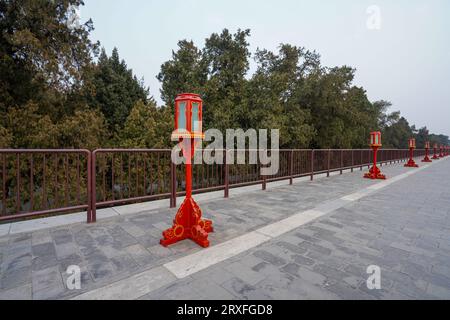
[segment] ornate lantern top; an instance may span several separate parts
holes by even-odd
[[[202,104],[203,102],[201,98],[198,94],[188,93],[184,93],[177,95],[175,101],[175,129],[172,134],[172,138],[182,138],[203,139],[204,135],[202,131]]]
[[[373,147],[380,147],[382,146],[381,139],[381,132],[377,131],[378,132],[371,132],[370,135],[370,146]]]
[[[428,149],[430,148],[430,143],[431,142],[427,141],[425,143],[425,148]]]
[[[409,148],[416,148],[416,145],[415,138],[410,138],[409,141]]]

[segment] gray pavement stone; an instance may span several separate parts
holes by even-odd
[[[7,272],[12,272],[15,270],[23,268],[31,267],[32,263],[32,255],[29,253],[19,252],[19,253],[11,255],[12,254],[6,255],[6,256],[2,258],[1,271],[2,273]]]
[[[300,265],[310,266],[314,265],[315,261],[314,260],[309,258],[302,255],[293,255],[292,258],[292,260],[296,263]]]
[[[445,287],[433,284],[429,284],[427,288],[426,293],[430,295],[435,297],[439,297],[441,299],[446,299],[446,300],[450,299],[450,289],[447,287]]]
[[[24,285],[30,282],[31,280],[31,267],[22,267],[24,268],[14,269],[9,271],[3,272],[2,273],[0,279],[0,288],[1,290],[5,290],[13,288]]]
[[[72,235],[69,229],[57,229],[50,232],[50,233],[55,243],[55,244],[59,245],[60,244],[64,244],[72,241],[73,239]]]
[[[254,251],[253,255],[271,264],[276,266],[280,266],[286,264],[286,262],[285,260],[281,258],[276,256],[269,252],[264,250],[259,250],[255,252]]]
[[[58,261],[59,263],[59,268],[61,272],[66,272],[66,271],[69,266],[74,265],[81,266],[85,264],[85,263],[81,256],[77,254],[71,254],[73,255],[67,256]]]
[[[118,272],[127,271],[132,271],[136,270],[140,267],[139,266],[135,260],[128,254],[122,254],[111,258],[111,261],[115,268]]]
[[[63,283],[61,274],[57,266],[53,267],[49,267],[49,268],[33,272],[32,275],[32,289],[33,299],[41,300],[48,299],[54,299],[61,295],[65,290]]]
[[[348,274],[344,272],[334,268],[321,264],[317,264],[313,267],[313,271],[314,271],[325,276],[325,277],[333,279],[338,281],[342,281],[345,277],[349,276]]]
[[[232,278],[222,284],[222,287],[235,296],[239,299],[248,300],[270,300],[271,298],[270,296],[262,292],[255,287],[248,284],[238,278]]]
[[[213,246],[257,228],[280,220],[300,211],[318,206],[330,213],[290,232],[181,280],[175,280],[164,288],[142,295],[142,299],[180,299],[188,297],[205,300],[213,297],[231,299],[272,299],[276,298],[315,299],[432,299],[447,299],[450,286],[450,203],[446,191],[450,186],[450,179],[434,179],[449,170],[450,161],[441,161],[435,165],[353,202],[338,199],[377,182],[362,179],[360,172],[275,188],[268,188],[267,192],[255,191],[234,195],[229,199],[218,199],[200,204],[206,216],[212,217],[217,231],[209,236]],[[0,237],[0,297],[7,295],[29,297],[31,290],[33,299],[52,299],[65,298],[75,295],[65,287],[67,265],[80,265],[84,281],[83,290],[90,290],[147,269],[202,250],[191,241],[184,241],[168,248],[160,247],[161,230],[169,226],[175,213],[174,209],[159,209],[123,217],[119,216],[90,225],[77,224],[4,237]],[[369,264],[378,264],[382,269],[382,291],[369,291],[365,285]],[[406,171],[401,165],[382,167],[390,178]]]
[[[323,246],[315,243],[311,243],[306,241],[304,241],[299,244],[299,247],[306,249],[304,250],[314,251],[320,254],[325,255],[330,255],[332,251],[330,249]]]
[[[98,281],[106,279],[114,274],[115,269],[112,263],[110,262],[93,262],[95,263],[91,263],[87,264],[87,269],[92,276],[94,280],[94,281]]]
[[[55,246],[56,256],[58,260],[60,260],[72,255],[77,254],[78,254],[79,251],[77,246],[76,246],[74,242],[68,242],[68,243],[57,245]]]
[[[288,242],[282,241],[281,241],[277,243],[278,246],[284,249],[286,249],[293,253],[300,254],[306,253],[307,249],[302,247],[301,246],[292,244]]]
[[[230,280],[235,277],[235,275],[224,268],[224,266],[217,266],[217,265],[206,269],[206,270],[196,273],[192,275],[192,278],[197,280],[200,282],[205,281],[203,280],[208,279],[219,285],[221,285],[225,282]],[[257,271],[253,269],[252,267],[252,270]]]
[[[228,265],[224,266],[224,269],[232,274],[236,277],[242,280],[246,283],[250,285],[254,285],[263,280],[265,277],[263,274],[256,272],[250,268],[239,262],[235,262]]]
[[[208,279],[202,279],[202,281],[192,281],[189,287],[193,288],[197,292],[206,300],[232,300],[237,298],[235,296],[214,281]]]
[[[0,292],[0,300],[31,300],[32,298],[31,284],[25,284],[25,285],[18,287],[17,287],[3,291]]]
[[[152,255],[140,245],[136,244],[125,248],[125,251],[141,266],[146,266],[152,264],[155,260],[155,256]]]

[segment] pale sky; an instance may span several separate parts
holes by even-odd
[[[164,62],[170,59],[172,51],[177,48],[177,42],[182,39],[192,40],[201,49],[205,39],[213,32],[219,33],[225,27],[234,33],[238,29],[251,29],[250,49],[253,54],[258,47],[276,51],[280,43],[287,43],[318,51],[321,55],[322,65],[331,66],[349,65],[357,69],[355,84],[365,88],[371,101],[382,99],[393,102],[392,110],[398,110],[416,127],[427,126],[431,132],[450,135],[450,1],[442,0],[393,0],[323,0],[319,1],[279,0],[86,0],[80,11],[82,21],[92,17],[95,29],[91,36],[93,40],[99,40],[108,52],[117,47],[120,55],[139,78],[143,77],[153,97],[161,104],[159,81],[155,78]],[[373,6],[380,11],[379,29],[368,29],[367,22],[373,11],[367,9]],[[254,71],[253,59],[250,72]]]

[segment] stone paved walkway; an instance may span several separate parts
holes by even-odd
[[[431,298],[450,299],[450,162],[445,159],[356,201],[351,202],[322,217],[264,243],[181,279],[175,277],[162,265],[202,250],[188,240],[165,249],[158,244],[162,230],[166,229],[173,218],[175,210],[161,209],[128,216],[111,218],[92,225],[79,224],[0,238],[0,299],[14,298],[31,299],[65,299],[78,296],[88,298],[90,292],[99,292],[94,298],[111,298],[116,283],[123,284],[121,298],[162,299],[401,299]],[[229,198],[200,203],[205,217],[214,220],[215,232],[209,236],[213,246],[224,242],[321,204],[362,190],[379,182],[362,179],[360,171],[337,176],[242,194]],[[70,290],[65,287],[68,265],[80,265],[82,272],[82,290]],[[366,284],[368,265],[378,265],[381,269],[381,290],[368,290]],[[383,172],[392,177],[415,169],[404,168],[400,165],[383,166]],[[128,297],[124,288],[131,285],[133,293],[143,293]],[[112,284],[111,290],[100,289]]]

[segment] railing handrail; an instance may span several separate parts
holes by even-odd
[[[0,149],[1,190],[4,198],[0,198],[0,221],[50,214],[70,212],[74,210],[87,209],[87,222],[96,222],[96,207],[163,198],[170,198],[170,207],[176,207],[176,197],[184,194],[183,188],[178,192],[177,174],[182,174],[184,168],[172,164],[168,156],[172,149],[125,148],[101,148],[91,151],[84,149]],[[371,149],[282,149],[268,149],[264,151],[280,151],[280,171],[273,176],[261,176],[259,172],[260,162],[255,165],[245,163],[243,167],[233,163],[227,163],[208,165],[204,164],[200,166],[201,176],[197,176],[195,192],[201,192],[213,190],[224,190],[224,196],[228,197],[229,189],[237,186],[261,184],[264,190],[268,181],[287,180],[291,183],[295,177],[309,176],[313,179],[316,174],[327,173],[349,169],[362,168],[370,163]],[[24,205],[20,192],[28,191],[32,194],[43,187],[33,185],[35,181],[43,178],[44,190],[46,186],[46,155],[52,155],[47,157],[50,172],[56,172],[54,189],[48,189],[58,198],[58,176],[63,177],[66,183],[73,168],[69,168],[69,154],[85,154],[86,158],[83,163],[86,167],[85,175],[87,184],[82,186],[86,191],[86,202],[62,206],[55,208],[34,210],[32,202],[30,212],[23,212],[19,209],[13,214],[4,214],[7,207],[7,202],[14,199],[10,196],[12,180],[17,182],[17,199],[14,206],[20,208]],[[118,166],[112,160],[117,158],[116,153],[127,154],[137,160],[137,166],[126,156],[130,170],[128,173],[122,165],[120,176],[127,174],[129,180],[132,173],[136,176],[137,194],[129,195],[120,199],[113,196],[117,193],[131,192],[132,184],[114,181]],[[407,158],[409,149],[379,149],[381,163],[395,162]],[[103,185],[107,184],[113,199],[97,200],[98,183],[96,174],[100,174]],[[31,159],[31,168],[26,167],[29,158],[34,159],[34,154],[43,156],[42,173],[43,177],[33,176],[34,163]],[[157,191],[153,192],[155,181],[146,176],[146,165],[150,174],[163,178],[162,185],[160,180],[156,181]],[[76,167],[78,180],[80,180],[80,156],[70,164]],[[215,149],[215,151],[262,151],[258,149],[224,149]],[[28,170],[30,184],[21,189],[20,183],[23,178],[27,178]],[[158,156],[158,161],[147,160],[151,155]],[[416,155],[421,155],[425,149],[415,149]],[[108,168],[108,154],[112,154],[111,165]],[[166,184],[170,172],[169,190]],[[139,184],[139,178],[143,179],[143,188]],[[23,154],[32,154],[28,157],[19,157]],[[11,169],[15,169],[12,176],[8,173]],[[61,166],[64,170],[63,175],[59,170]],[[147,189],[146,184],[150,186],[150,194]],[[140,169],[145,173],[142,178]],[[139,189],[143,190],[143,194],[139,194]],[[10,185],[6,187],[6,179]],[[102,160],[97,159],[102,155]],[[161,161],[159,155],[163,155]],[[67,200],[67,189],[65,195]]]

